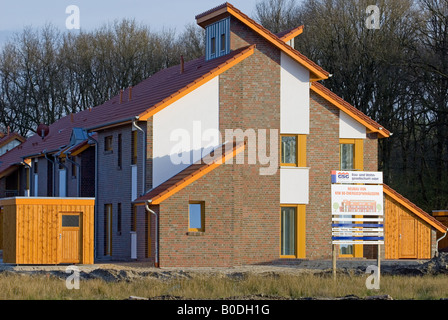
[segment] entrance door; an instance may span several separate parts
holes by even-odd
[[[411,217],[412,216],[407,215],[403,215],[400,217],[399,244],[399,258],[408,259],[416,259],[417,257],[416,229],[416,220]]]
[[[81,228],[82,222],[80,213],[61,213],[61,220],[60,246],[60,250],[61,263],[80,263],[81,247]]]

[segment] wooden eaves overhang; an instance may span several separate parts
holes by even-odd
[[[224,4],[201,14],[196,16],[197,24],[204,28],[208,24],[230,15],[244,24],[280,50],[289,56],[304,67],[310,71],[310,81],[315,81],[327,79],[329,78],[330,74],[311,60],[285,42],[288,37],[292,37],[296,34],[301,34],[300,27],[293,30],[294,31],[285,38],[280,38],[267,29],[262,26],[229,3],[224,3]]]

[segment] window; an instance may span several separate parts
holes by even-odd
[[[283,166],[287,166],[306,167],[306,135],[281,135],[281,146],[280,144],[281,164]]]
[[[217,38],[213,37],[211,39],[211,53],[212,55],[216,54],[216,39]]]
[[[132,165],[136,165],[137,164],[137,160],[138,142],[138,133],[135,129],[133,132],[132,130],[131,143],[131,154],[132,158],[131,159],[131,163]]]
[[[189,205],[189,232],[204,232],[205,230],[205,203],[203,202],[190,202]]]
[[[118,134],[118,142],[117,159],[117,165],[120,170],[122,167],[122,134]]]
[[[77,175],[77,167],[75,163],[71,163],[71,167],[72,179],[76,179]]]
[[[104,149],[105,151],[109,151],[109,152],[113,151],[113,136],[107,136],[106,138],[105,136],[104,145]]]
[[[112,204],[105,204],[104,209],[104,232],[105,230],[104,237],[104,255],[107,256],[111,256],[112,254]]]
[[[133,205],[132,207],[131,218],[131,230],[132,232],[136,232],[137,230],[137,206]]]
[[[295,257],[296,255],[296,207],[282,207],[281,210],[281,255],[286,256]]]
[[[62,227],[79,227],[79,215],[62,215]]]
[[[344,170],[351,171],[355,170],[357,171],[361,171],[364,169],[363,162],[363,145],[364,141],[361,139],[340,139],[340,170]]]
[[[225,51],[226,49],[226,34],[221,34],[221,51]]]
[[[38,160],[35,160],[33,163],[33,172],[34,174],[38,174]]]
[[[122,207],[121,203],[118,203],[117,206],[117,231],[120,235],[121,234],[122,228]]]
[[[280,220],[281,229],[280,242],[281,240],[280,249],[280,258],[295,258],[302,259],[306,258],[306,205],[282,205],[280,212]]]
[[[364,152],[364,147],[363,149],[364,141],[361,139],[340,139],[340,170],[353,171],[362,171],[364,168],[363,162]],[[363,257],[363,245],[339,245],[339,255],[342,257]],[[356,218],[359,216],[353,215],[344,215],[340,218]],[[349,220],[349,221],[342,222],[349,224],[353,222]]]

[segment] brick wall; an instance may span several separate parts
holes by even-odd
[[[323,99],[312,92],[311,91],[310,102],[310,133],[307,143],[307,162],[310,167],[310,201],[306,211],[306,228],[307,232],[306,237],[306,256],[310,259],[331,258],[331,215],[329,210],[331,201],[331,181],[330,170],[339,169],[339,110]]]

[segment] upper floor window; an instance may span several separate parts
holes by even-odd
[[[364,166],[363,162],[364,154],[363,156],[364,150],[363,145],[364,141],[361,139],[340,139],[340,170],[349,171],[362,171]]]
[[[106,136],[104,140],[104,151],[113,151],[113,136]]]
[[[281,158],[281,165],[285,166],[306,167],[306,135],[281,135],[281,144],[280,148],[281,148],[280,152]]]
[[[230,18],[225,18],[206,27],[206,60],[210,60],[227,54],[230,52]]]
[[[193,201],[189,203],[189,227],[188,231],[191,232],[204,232],[205,230],[205,203],[200,201],[196,201],[196,202]]]

